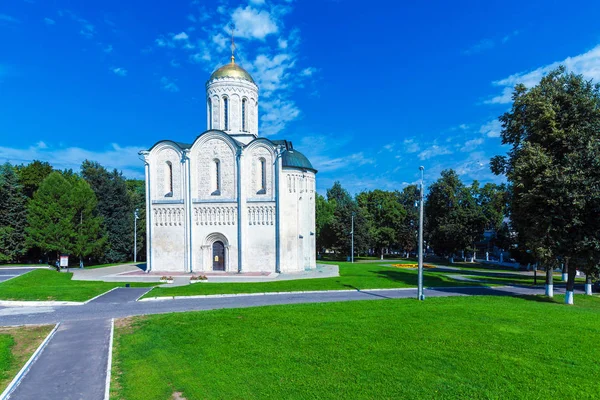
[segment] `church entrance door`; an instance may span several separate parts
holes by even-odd
[[[213,271],[225,271],[225,249],[224,245],[221,241],[217,241],[213,243]]]

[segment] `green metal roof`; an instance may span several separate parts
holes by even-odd
[[[316,172],[312,165],[306,156],[305,156],[300,152],[296,150],[289,150],[283,152],[282,157],[282,161],[283,167],[293,168],[297,168],[310,170]]]

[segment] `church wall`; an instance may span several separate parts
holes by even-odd
[[[183,205],[161,204],[162,205],[152,204],[152,228],[153,232],[152,243],[152,267],[154,270],[179,272],[183,271],[185,260],[184,261],[185,236],[185,214]]]
[[[151,162],[151,173],[153,185],[151,189],[152,199],[169,201],[174,200],[181,200],[183,195],[183,166],[181,162],[181,153],[171,145],[167,143],[153,150]],[[170,178],[169,176],[172,171],[172,192],[170,185]]]
[[[214,137],[209,139],[205,142],[193,147],[191,158],[192,178],[192,196],[194,199],[215,201],[228,200],[232,200],[236,198],[236,186],[235,179],[236,175],[235,154],[229,143],[226,143],[224,138],[218,137]],[[215,159],[219,161],[219,189],[218,194],[216,191],[217,187],[216,183],[217,177]]]
[[[269,271],[274,273],[276,269],[275,242],[275,201],[263,202],[254,201],[247,203],[246,209],[247,219],[244,240],[244,262],[243,267],[244,271],[248,272]]]
[[[291,272],[302,271],[315,265],[315,253],[311,250],[315,248],[315,241],[314,228],[314,213],[310,214],[311,204],[311,195],[309,181],[314,179],[314,173],[289,169],[282,172],[281,202],[281,253],[281,272]]]
[[[206,272],[210,272],[213,270],[212,255],[212,244],[217,240],[222,241],[226,247],[226,261],[225,266],[227,272],[237,272],[238,264],[237,213],[237,204],[233,202],[221,203],[202,203],[197,202],[193,204],[192,219],[192,260],[193,265],[192,268],[195,273]]]
[[[273,190],[274,184],[274,159],[272,151],[269,151],[264,145],[260,145],[251,148],[244,152],[244,176],[245,194],[248,199],[259,199],[263,200],[270,199],[274,199],[274,194]],[[262,180],[261,159],[264,160],[265,168],[265,182],[264,193],[262,193]]]

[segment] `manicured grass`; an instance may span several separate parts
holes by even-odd
[[[417,283],[417,269],[403,269],[373,264],[356,264],[340,262],[334,264],[339,265],[340,276],[339,277],[252,283],[200,283],[192,285],[168,288],[157,287],[143,297],[179,296],[218,294],[247,293],[293,291],[334,290],[416,287]],[[444,274],[425,271],[424,276],[424,285],[429,286],[477,286],[482,284],[457,281],[448,277]]]
[[[0,300],[31,300],[48,301],[52,300],[59,301],[86,301],[113,288],[126,286],[123,282],[77,281],[71,280],[73,273],[61,273],[51,270],[33,270],[33,271],[7,281],[0,283]],[[131,283],[130,286],[135,287],[144,287],[155,286],[157,283]]]
[[[4,391],[8,385],[41,343],[54,327],[47,324],[43,326],[11,327],[4,328],[0,327],[0,393]]]
[[[600,352],[598,345],[600,334],[600,297],[575,296],[575,306],[562,305],[562,297],[553,302],[541,297],[480,297],[430,298],[421,303],[412,299],[312,304],[236,309],[138,317],[117,323],[114,348],[112,398],[135,400],[169,399],[174,392],[181,392],[185,399],[410,399],[443,398],[455,399],[548,398],[595,398],[600,392]]]

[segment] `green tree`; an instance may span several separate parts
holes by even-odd
[[[99,256],[99,251],[103,249],[107,238],[104,234],[102,227],[102,217],[96,214],[97,198],[87,182],[78,176],[74,176],[71,180],[71,201],[73,212],[74,239],[71,244],[70,253],[78,257],[82,266],[84,258],[91,255]]]
[[[381,257],[385,248],[389,248],[398,245],[398,232],[400,232],[402,225],[406,216],[406,212],[399,200],[397,195],[393,192],[378,190],[360,193],[356,198],[357,203],[366,219],[371,245],[381,251]]]
[[[331,235],[327,236],[331,231],[330,225],[334,219],[334,214],[336,206],[335,201],[329,201],[323,196],[317,193],[316,195],[315,210],[316,248],[318,253],[322,251],[333,244],[333,240],[331,240]]]
[[[24,237],[26,225],[26,198],[22,192],[22,188],[18,181],[17,175],[13,166],[8,163],[0,165],[0,261],[5,262],[16,262],[19,258],[26,250]]]
[[[502,124],[502,142],[511,146],[507,156],[496,156],[492,161],[492,171],[497,174],[505,174],[511,187],[510,206],[511,219],[525,244],[547,268],[547,287],[552,284],[552,268],[558,265],[559,259],[569,259],[569,269],[566,302],[571,303],[576,269],[585,270],[589,281],[599,273],[600,245],[600,161],[600,86],[584,79],[581,75],[566,73],[564,67],[560,67],[543,77],[539,84],[529,89],[520,83],[514,88],[512,109],[499,117]]]
[[[130,199],[131,207],[132,207],[131,212],[138,210],[137,232],[137,260],[145,259],[146,251],[146,210],[145,187],[145,181],[137,179],[128,179],[126,182],[128,195]]]
[[[19,179],[19,181],[23,188],[23,192],[30,200],[36,191],[44,180],[53,170],[52,166],[48,162],[44,162],[37,160],[35,160],[27,165],[21,165],[17,167],[17,172]]]
[[[417,205],[417,201],[419,200],[419,189],[417,185],[409,185],[404,188],[402,192],[396,192],[397,199],[403,207],[406,213],[406,216],[398,232],[398,241],[401,248],[408,253],[416,250],[417,246],[418,233],[419,213]]]
[[[479,190],[479,184],[475,181],[471,187],[465,187],[454,170],[444,170],[438,180],[431,185],[425,203],[426,222],[427,222],[426,232],[430,243],[436,252],[449,257],[451,261],[457,252],[467,250],[474,251],[474,243],[482,238],[486,223],[482,208],[477,203],[477,194]]]
[[[366,226],[364,216],[356,202],[348,192],[336,181],[332,187],[327,190],[327,201],[335,203],[334,217],[327,228],[328,230],[327,235],[331,240],[330,246],[336,253],[349,254],[351,246],[351,225],[352,215],[354,215],[354,247],[356,252],[367,247]]]
[[[100,248],[104,241],[100,227],[102,218],[94,215],[96,200],[95,196],[88,184],[79,177],[69,172],[62,172],[54,171],[41,184],[28,205],[28,215],[27,242],[29,246],[36,246],[47,252],[55,252],[57,257],[62,253],[75,255],[82,259]]]
[[[133,255],[133,208],[125,180],[122,175],[115,169],[111,173],[98,163],[86,160],[82,163],[81,170],[82,175],[94,192],[98,200],[97,210],[99,215],[103,217],[103,226],[108,236],[106,249],[100,260],[107,263],[126,261],[132,259]]]

